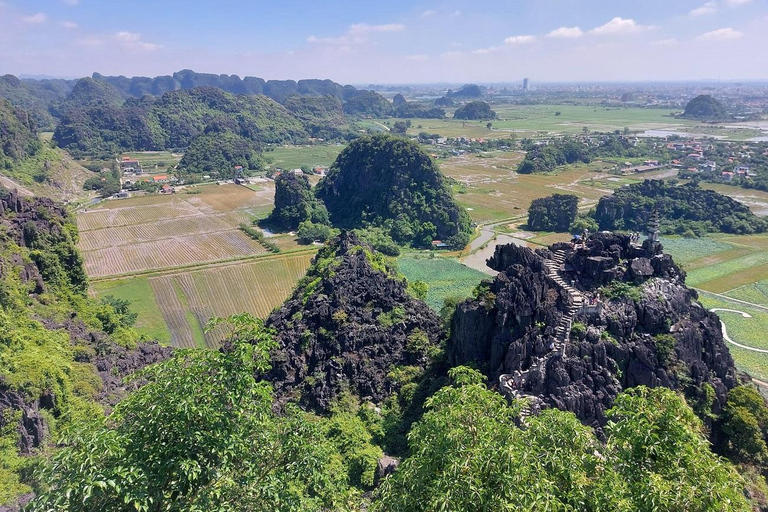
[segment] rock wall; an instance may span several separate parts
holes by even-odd
[[[274,382],[277,397],[282,402],[294,396],[306,407],[322,412],[326,411],[343,390],[349,390],[361,397],[380,402],[398,389],[397,380],[390,374],[395,368],[406,366],[426,367],[430,347],[437,347],[444,336],[440,320],[426,304],[408,294],[404,280],[382,265],[384,261],[351,233],[344,232],[318,254],[304,279],[290,298],[268,318],[267,325],[276,329],[279,346],[273,357],[273,369],[267,378]]]
[[[485,370],[492,382],[497,382],[499,375],[529,370],[520,392],[541,398],[543,405],[573,412],[585,423],[600,428],[605,422],[605,412],[623,389],[639,385],[662,386],[683,390],[693,402],[705,403],[706,383],[716,390],[714,403],[708,404],[713,412],[719,412],[725,402],[727,390],[737,385],[733,361],[723,340],[717,316],[705,310],[697,301],[697,293],[684,285],[684,274],[663,251],[660,244],[647,241],[641,246],[633,245],[627,235],[599,234],[591,237],[585,246],[555,244],[548,249],[535,251],[512,245],[498,246],[488,265],[501,272],[478,298],[460,304],[454,317],[447,350],[452,365],[475,363]],[[564,354],[552,352],[553,329],[568,307],[568,297],[546,274],[542,262],[562,250],[567,255],[560,271],[589,301],[578,313]],[[531,367],[533,360],[544,356],[541,366]]]

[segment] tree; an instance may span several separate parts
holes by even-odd
[[[464,367],[449,370],[453,385],[437,391],[425,404],[427,411],[409,434],[410,455],[377,492],[373,510],[378,511],[573,510],[655,511],[660,510],[724,510],[736,512],[750,509],[741,491],[742,483],[732,466],[711,453],[703,436],[701,423],[684,401],[668,388],[636,388],[620,395],[609,413],[612,420],[606,428],[608,439],[603,445],[591,429],[581,424],[573,414],[550,409],[527,419],[525,431],[514,426],[523,404],[520,400],[507,405],[501,395],[486,388],[481,374]]]
[[[490,129],[491,131],[493,124],[492,122],[488,122],[486,125],[486,127],[489,131]]]
[[[529,209],[528,220],[528,228],[535,231],[552,231],[567,232],[571,226],[575,219],[578,211],[578,196],[567,194],[556,194],[543,198],[535,199],[532,203]]]
[[[62,449],[44,470],[43,479],[49,486],[30,506],[30,510],[94,511],[272,510],[291,511],[335,508],[346,499],[346,476],[335,448],[325,437],[320,424],[308,420],[296,409],[289,407],[284,417],[277,417],[271,412],[272,399],[271,386],[258,378],[269,368],[270,351],[275,347],[271,334],[257,318],[244,314],[213,322],[209,325],[228,332],[222,350],[177,350],[172,358],[140,372],[136,377],[148,382],[117,405],[107,420],[71,433]]]

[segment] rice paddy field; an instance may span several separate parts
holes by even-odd
[[[480,154],[468,154],[449,158],[438,162],[441,170],[459,183],[454,188],[458,202],[467,209],[474,222],[481,223],[505,219],[526,213],[533,200],[556,193],[571,193],[577,195],[586,203],[595,202],[604,195],[611,193],[611,189],[601,185],[603,179],[611,177],[588,166],[577,166],[564,169],[555,174],[540,174],[520,175],[514,171],[525,156],[520,152],[503,152],[499,151]]]
[[[304,275],[315,252],[306,251],[298,253],[270,256],[249,261],[215,265],[185,272],[173,272],[133,277],[128,279],[100,281],[92,285],[92,293],[98,297],[112,295],[130,301],[132,309],[138,313],[136,329],[141,333],[176,347],[217,347],[223,333],[215,331],[204,333],[204,327],[213,316],[222,317],[247,311],[263,319],[289,296],[299,279]]]
[[[471,296],[474,289],[487,275],[463,265],[456,260],[439,257],[431,257],[427,254],[421,253],[411,253],[400,257],[397,261],[399,270],[410,281],[424,281],[428,286],[428,291],[426,299],[427,304],[435,311],[439,311],[443,304],[445,299],[451,297],[458,297],[463,298]]]
[[[344,147],[340,145],[312,145],[308,146],[276,146],[267,149],[264,154],[272,167],[286,169],[291,169],[300,168],[304,166],[314,167],[319,166],[329,167],[335,160],[338,155]]]
[[[93,279],[172,268],[252,256],[265,253],[264,247],[237,229],[240,223],[247,223],[271,209],[274,191],[271,183],[257,191],[234,185],[212,185],[197,187],[200,193],[192,194],[179,193],[167,196],[156,194],[121,200],[106,201],[93,208],[78,212],[77,221],[80,234],[80,246],[88,276]]]

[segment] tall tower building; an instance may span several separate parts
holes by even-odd
[[[522,86],[523,91],[529,91],[530,89],[530,83],[529,78],[524,78],[523,81],[523,88]]]

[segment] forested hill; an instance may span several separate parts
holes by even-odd
[[[25,111],[13,107],[8,101],[0,99],[0,170],[8,170],[24,159],[37,153],[41,149],[41,144],[36,135],[34,121]]]
[[[471,222],[466,211],[457,204],[445,179],[438,167],[416,142],[383,134],[356,139],[340,154],[327,175],[317,186],[317,196],[324,201],[334,225],[343,228],[358,228],[370,225],[385,228],[397,243],[430,248],[433,240],[440,240],[453,247],[463,248],[469,240]]]
[[[48,199],[26,199],[0,186],[0,510],[11,503],[19,496],[31,491],[31,471],[39,459],[33,456],[46,452],[62,432],[78,422],[103,419],[104,412],[125,394],[123,377],[138,368],[166,357],[170,351],[155,344],[137,344],[138,336],[130,327],[135,318],[122,301],[97,302],[87,297],[86,275],[76,245],[78,235],[72,219],[64,207]]]
[[[361,90],[349,85],[343,86],[328,79],[286,80],[265,80],[255,77],[240,78],[236,75],[216,75],[184,70],[170,75],[154,77],[143,77],[105,76],[95,72],[92,77],[75,80],[20,80],[12,75],[0,76],[0,98],[6,98],[15,106],[30,111],[37,124],[48,131],[56,126],[56,120],[74,108],[92,107],[96,103],[115,106],[127,99],[138,99],[146,96],[159,97],[174,91],[211,87],[227,93],[241,95],[263,95],[281,104],[294,97],[333,98],[348,107],[344,110],[351,115],[369,115],[378,117],[389,113],[392,105],[379,94],[372,91]],[[315,104],[301,108],[307,113],[307,108],[318,110],[337,109],[328,104]]]
[[[119,152],[134,150],[184,150],[213,123],[217,125],[217,130],[228,131],[252,141],[261,143],[278,142],[296,142],[308,136],[301,123],[285,107],[262,95],[233,95],[211,87],[202,87],[194,89],[169,92],[159,98],[145,97],[139,100],[130,99],[121,107],[104,104],[82,109],[74,109],[65,114],[54,135],[54,140],[59,146],[68,150],[74,155],[90,154],[109,156]]]
[[[644,182],[625,186],[615,191],[613,195],[601,198],[596,210],[595,218],[602,230],[622,230],[645,231],[654,210],[659,212],[662,232],[682,234],[690,236],[700,235],[707,232],[748,233],[764,232],[768,227],[768,221],[757,216],[745,205],[729,197],[710,190],[703,189],[693,182],[678,186],[659,180],[645,180]]]

